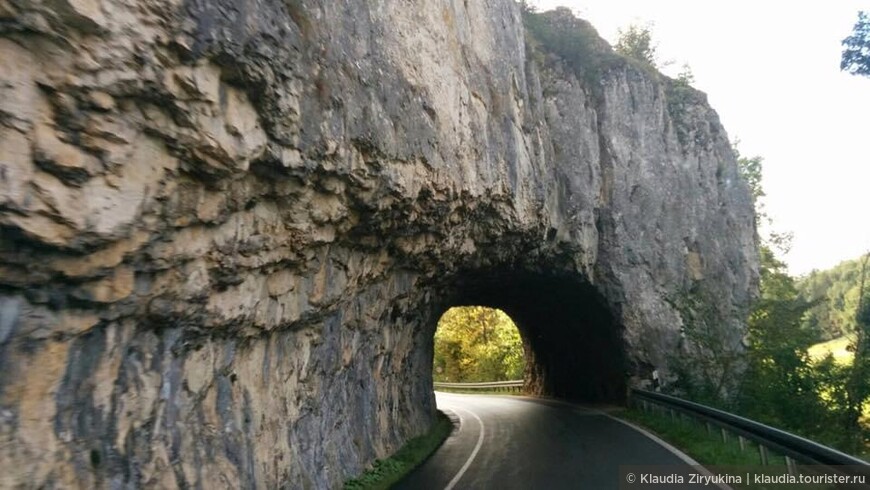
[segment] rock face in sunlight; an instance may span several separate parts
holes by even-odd
[[[432,336],[439,315],[453,303],[483,298],[524,321],[527,347],[534,351],[527,371],[533,392],[618,399],[621,384],[664,368],[677,348],[689,306],[701,311],[729,337],[737,337],[756,279],[753,210],[719,119],[696,92],[675,117],[668,80],[628,63],[612,64],[594,79],[579,77],[550,55],[532,56],[515,2],[334,2],[323,0],[4,0],[0,10],[0,487],[334,487],[428,428],[435,408],[431,390]],[[552,318],[568,322],[592,303],[601,344],[572,326],[558,348],[597,349],[610,374],[582,393],[570,389],[547,325],[535,323],[538,309],[553,300],[573,307]],[[595,375],[596,365],[574,365]]]

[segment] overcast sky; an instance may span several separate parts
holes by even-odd
[[[851,0],[787,2],[737,0],[714,2],[691,0],[534,0],[530,2],[544,10],[564,5],[592,23],[603,37],[613,43],[620,27],[651,22],[660,60],[674,60],[672,68],[664,70],[673,75],[687,62],[695,75],[695,87],[706,92],[733,141],[739,138],[742,155],[764,157],[764,203],[776,231],[794,233],[792,251],[784,257],[793,275],[830,267],[841,261],[857,257],[870,248],[870,123],[870,78],[850,76],[839,71],[841,40],[851,32],[859,10],[870,10],[870,0]]]

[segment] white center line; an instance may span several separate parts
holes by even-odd
[[[451,407],[452,410],[457,411],[462,411],[468,413],[476,419],[480,426],[480,431],[477,443],[467,460],[458,472],[443,490],[452,490],[459,481],[470,466],[478,453],[482,446],[485,432],[484,423],[477,414],[465,408]],[[463,423],[461,414],[457,413],[460,418],[460,424]]]

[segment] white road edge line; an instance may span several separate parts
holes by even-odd
[[[628,421],[610,415],[602,411],[594,410],[609,418],[625,425],[639,432],[652,440],[671,452],[690,466],[698,467],[702,474],[706,476],[714,476],[709,470],[691,457],[672,445],[647,430]],[[723,483],[713,484],[722,490],[733,490],[733,488]]]
[[[485,427],[483,422],[477,414],[465,408],[454,407],[450,407],[454,412],[463,411],[474,417],[478,422],[480,426],[480,431],[477,443],[470,455],[464,464],[453,478],[443,490],[452,490],[468,469],[478,453],[482,446],[485,433]],[[461,415],[457,413],[460,418],[460,424],[463,423]],[[460,425],[460,431],[462,426]]]

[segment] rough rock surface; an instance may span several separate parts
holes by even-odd
[[[510,0],[341,2],[321,0],[0,0],[0,487],[332,488],[427,428],[435,410],[430,387],[432,335],[438,316],[449,305],[473,300],[502,306],[519,318],[528,350],[530,390],[569,396],[618,398],[622,383],[666,367],[685,319],[681,297],[707,298],[712,317],[736,337],[757,276],[752,205],[717,117],[699,95],[676,122],[668,106],[668,80],[627,63],[610,68],[592,85],[555,61],[531,62],[518,6]],[[611,376],[573,390],[568,373],[595,377],[598,362]],[[590,328],[559,327],[586,311]]]

